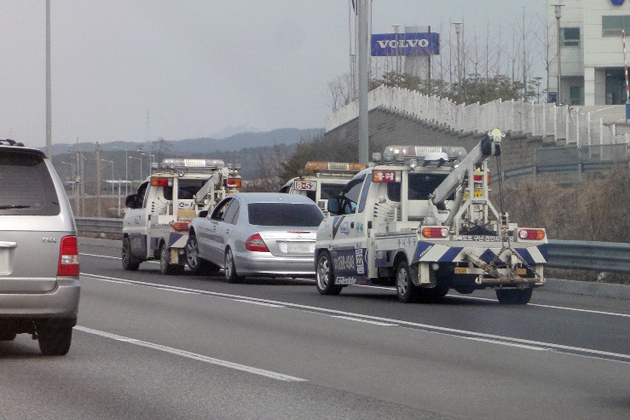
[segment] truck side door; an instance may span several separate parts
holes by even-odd
[[[352,179],[344,188],[342,195],[340,215],[334,216],[333,227],[333,238],[331,250],[331,256],[336,277],[339,285],[344,282],[348,284],[359,283],[365,283],[367,279],[366,257],[368,224],[369,215],[365,204],[371,181],[371,174],[363,173]]]

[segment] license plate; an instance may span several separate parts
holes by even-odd
[[[474,192],[474,198],[482,198],[483,196],[483,189],[475,189]],[[469,196],[469,192],[467,191],[465,191],[464,198],[464,200],[467,200]]]
[[[295,185],[295,190],[306,191],[316,191],[317,187],[317,186],[316,182],[306,181],[296,181],[294,185]]]
[[[291,254],[310,254],[314,253],[314,243],[308,243],[302,242],[304,243],[297,242],[293,243],[289,242],[287,245],[287,252]]]

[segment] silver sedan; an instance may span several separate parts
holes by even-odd
[[[192,221],[189,232],[189,238],[186,248],[188,265],[194,273],[209,273],[224,269],[225,277],[228,282],[238,282],[242,277],[259,276],[314,276],[314,250],[317,228],[324,216],[316,204],[305,196],[277,193],[237,193],[222,200],[211,213],[203,212]]]

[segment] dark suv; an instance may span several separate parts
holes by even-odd
[[[12,340],[20,333],[32,334],[38,341],[41,352],[45,355],[64,355],[69,351],[72,337],[72,328],[76,325],[80,291],[78,251],[76,229],[72,211],[63,186],[50,161],[43,152],[23,145],[12,140],[0,140],[0,340]]]

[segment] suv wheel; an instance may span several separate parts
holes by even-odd
[[[72,337],[72,327],[48,327],[44,328],[37,329],[38,339],[38,343],[42,354],[52,356],[61,356],[67,354],[70,348]]]
[[[140,263],[139,259],[132,254],[130,242],[129,238],[126,236],[123,240],[122,251],[122,265],[125,270],[134,271],[138,270]]]

